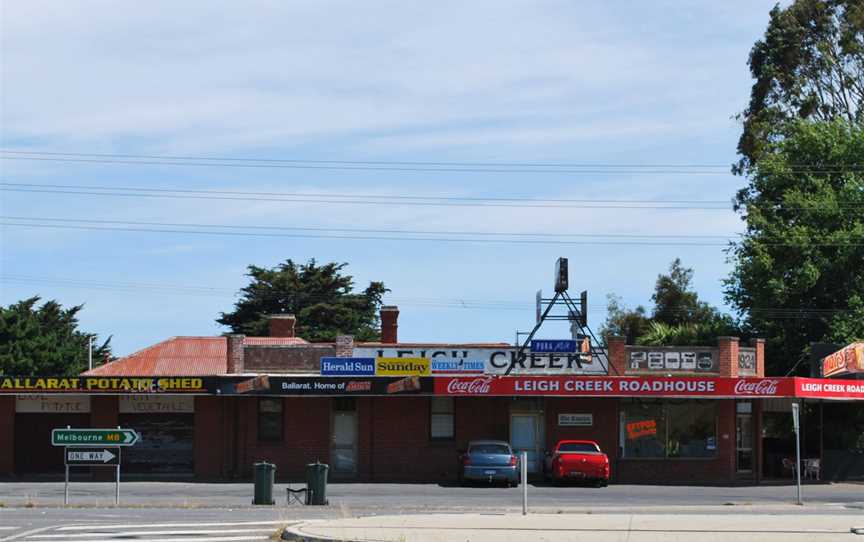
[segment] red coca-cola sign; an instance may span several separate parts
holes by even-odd
[[[492,377],[478,377],[476,378],[454,378],[449,381],[446,388],[447,394],[460,395],[485,395],[490,392]]]
[[[763,379],[761,380],[739,380],[735,385],[734,389],[735,395],[753,395],[757,396],[776,395],[778,388],[779,380],[775,379]]]

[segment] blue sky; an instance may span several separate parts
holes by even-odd
[[[47,2],[9,1],[1,6],[2,148],[33,151],[330,160],[616,164],[731,164],[740,128],[732,116],[746,105],[751,83],[746,64],[749,49],[765,28],[772,1],[686,2],[266,2]],[[570,257],[572,286],[590,291],[592,328],[601,327],[607,293],[616,292],[628,305],[647,304],[656,278],[676,256],[695,269],[695,285],[703,299],[722,305],[722,284],[730,269],[721,246],[504,244],[248,237],[38,228],[0,227],[1,303],[6,304],[36,294],[68,304],[87,304],[80,317],[84,329],[113,337],[115,353],[126,354],[173,335],[210,335],[224,332],[213,320],[231,307],[247,264],[271,266],[285,259],[347,262],[359,286],[380,279],[392,290],[388,301],[400,305],[400,339],[423,341],[506,341],[532,326],[534,291],[551,289],[553,263],[558,256]],[[0,211],[7,216],[266,226],[446,231],[680,235],[733,235],[743,227],[734,212],[713,210],[493,208],[110,197],[0,191]],[[266,192],[561,199],[730,200],[743,181],[729,174],[693,175],[608,172],[576,174],[200,167],[1,160],[3,182]],[[484,308],[464,308],[458,300],[483,300]]]

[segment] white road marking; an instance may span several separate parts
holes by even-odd
[[[11,530],[16,529],[19,527],[11,526],[0,526],[0,530]]]
[[[219,529],[209,530],[205,529],[197,530],[172,530],[150,531],[115,531],[102,533],[54,534],[42,534],[31,536],[30,539],[53,539],[58,538],[67,539],[93,537],[120,537],[139,536],[184,535],[227,534],[248,534],[264,532],[271,533],[275,532],[275,527],[265,527],[263,528],[237,529]]]
[[[292,523],[290,520],[266,520],[262,521],[228,522],[177,523],[151,524],[146,523],[142,524],[116,524],[82,525],[66,526],[56,529],[59,531],[73,531],[92,530],[115,529],[156,528],[205,527],[222,527],[243,526],[266,525],[282,525]]]
[[[14,534],[10,536],[4,538],[0,538],[0,542],[8,542],[14,540],[18,540],[30,535],[55,529],[56,526],[47,526],[19,533]]]
[[[259,535],[255,536],[240,536],[218,537],[211,536],[199,537],[186,537],[186,536],[166,538],[142,538],[136,539],[142,542],[231,542],[245,542],[265,540],[272,540],[269,535]],[[100,538],[98,539],[77,540],[79,542],[104,542],[111,539]],[[126,540],[122,538],[117,540]]]

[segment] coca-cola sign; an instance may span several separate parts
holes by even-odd
[[[605,377],[548,375],[550,376],[519,376],[513,377],[499,376],[435,378],[434,389],[436,395],[481,396],[544,396],[627,397],[649,396],[660,397],[767,397],[790,396],[794,394],[793,378],[741,378],[673,376],[655,377]]]
[[[492,377],[478,377],[476,378],[453,378],[447,383],[446,390],[447,394],[452,395],[485,395],[490,392]]]
[[[734,391],[735,395],[771,396],[777,395],[779,380],[775,379],[762,379],[760,380],[740,380],[735,384]]]

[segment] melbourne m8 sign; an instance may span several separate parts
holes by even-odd
[[[65,429],[52,429],[51,442],[53,446],[103,446],[107,445],[114,446],[131,446],[137,443],[140,439],[140,435],[134,430],[121,428],[113,429],[76,429],[69,428]]]
[[[486,396],[511,396],[530,395],[553,396],[603,396],[620,397],[643,396],[701,397],[772,397],[792,395],[795,388],[793,379],[746,378],[742,379],[706,377],[571,377],[563,376],[502,378],[492,376],[474,377],[441,378],[435,379],[435,393],[443,395]]]

